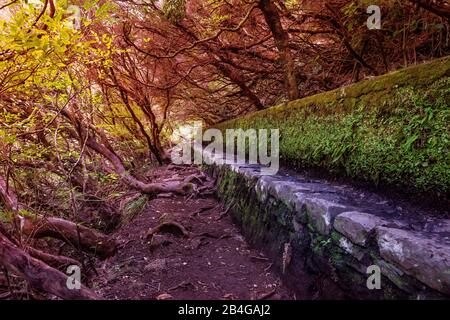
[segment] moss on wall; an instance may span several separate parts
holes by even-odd
[[[448,57],[369,80],[328,92],[298,100],[216,125],[218,129],[239,128],[243,129],[280,128],[280,154],[282,162],[293,168],[319,168],[336,175],[341,175],[372,183],[406,188],[415,192],[429,192],[439,196],[449,197],[450,191],[450,159],[449,152],[450,130],[450,58]]]
[[[381,258],[376,240],[371,238],[366,247],[355,245],[342,247],[342,240],[351,241],[343,235],[334,230],[328,235],[319,234],[314,226],[306,220],[296,225],[295,209],[267,190],[258,190],[256,179],[236,172],[226,165],[204,165],[204,169],[217,179],[218,193],[225,203],[234,221],[240,228],[248,243],[264,252],[275,269],[279,271],[287,286],[298,292],[300,297],[306,298],[312,296],[321,299],[342,299],[346,298],[359,299],[415,299],[419,298],[430,299],[445,299],[442,294],[426,286],[422,283]],[[383,270],[381,290],[368,290],[367,285],[368,274],[367,267],[376,264]],[[289,262],[285,265],[284,253],[287,243],[291,249]]]

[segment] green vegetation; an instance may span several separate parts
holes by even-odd
[[[131,199],[131,200],[124,205],[121,224],[126,224],[131,221],[145,209],[149,200],[147,196],[145,195],[141,195]]]
[[[283,163],[296,168],[319,168],[335,175],[342,175],[374,184],[394,186],[418,192],[428,192],[442,196],[448,196],[450,192],[450,158],[449,154],[450,128],[450,57],[426,64],[403,70],[350,86],[299,100],[217,125],[222,130],[229,128],[280,128],[280,155]]]

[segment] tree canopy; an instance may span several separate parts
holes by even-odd
[[[186,183],[175,185],[160,185],[144,178],[145,167],[166,163],[171,133],[186,121],[199,120],[211,125],[296,99],[326,91],[424,61],[448,55],[450,51],[450,7],[448,1],[335,0],[329,1],[273,0],[0,0],[0,190],[5,204],[0,209],[0,217],[7,222],[19,212],[22,218],[30,214],[53,215],[76,221],[81,219],[77,213],[88,199],[114,197],[118,191],[110,183],[123,183],[146,194],[153,195],[169,191],[182,193],[189,187]],[[371,30],[366,26],[368,5],[378,5],[381,9],[381,30]]]

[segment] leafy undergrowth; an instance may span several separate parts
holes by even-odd
[[[384,185],[402,188],[415,192],[426,192],[442,197],[448,197],[450,190],[450,161],[449,150],[450,132],[449,128],[450,118],[450,59],[446,58],[431,63],[400,71],[344,88],[299,100],[218,125],[218,129],[237,128],[247,129],[280,128],[280,156],[282,161],[293,168],[311,168],[320,169],[337,176],[343,176],[367,182],[373,185]]]

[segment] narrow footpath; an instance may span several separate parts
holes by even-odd
[[[272,263],[261,253],[250,248],[223,206],[214,196],[212,190],[206,190],[203,186],[203,190],[184,197],[170,194],[164,194],[149,202],[144,210],[130,222],[118,229],[113,235],[119,243],[119,252],[112,258],[97,265],[98,276],[94,282],[94,288],[104,299],[193,299],[225,299],[229,300],[240,299],[260,300],[269,299],[303,299],[312,297],[298,297],[283,286],[281,280],[272,269]],[[152,175],[152,181],[159,182],[182,180],[194,175],[204,185],[213,187],[213,181],[195,168],[187,167],[166,166],[159,169]]]

